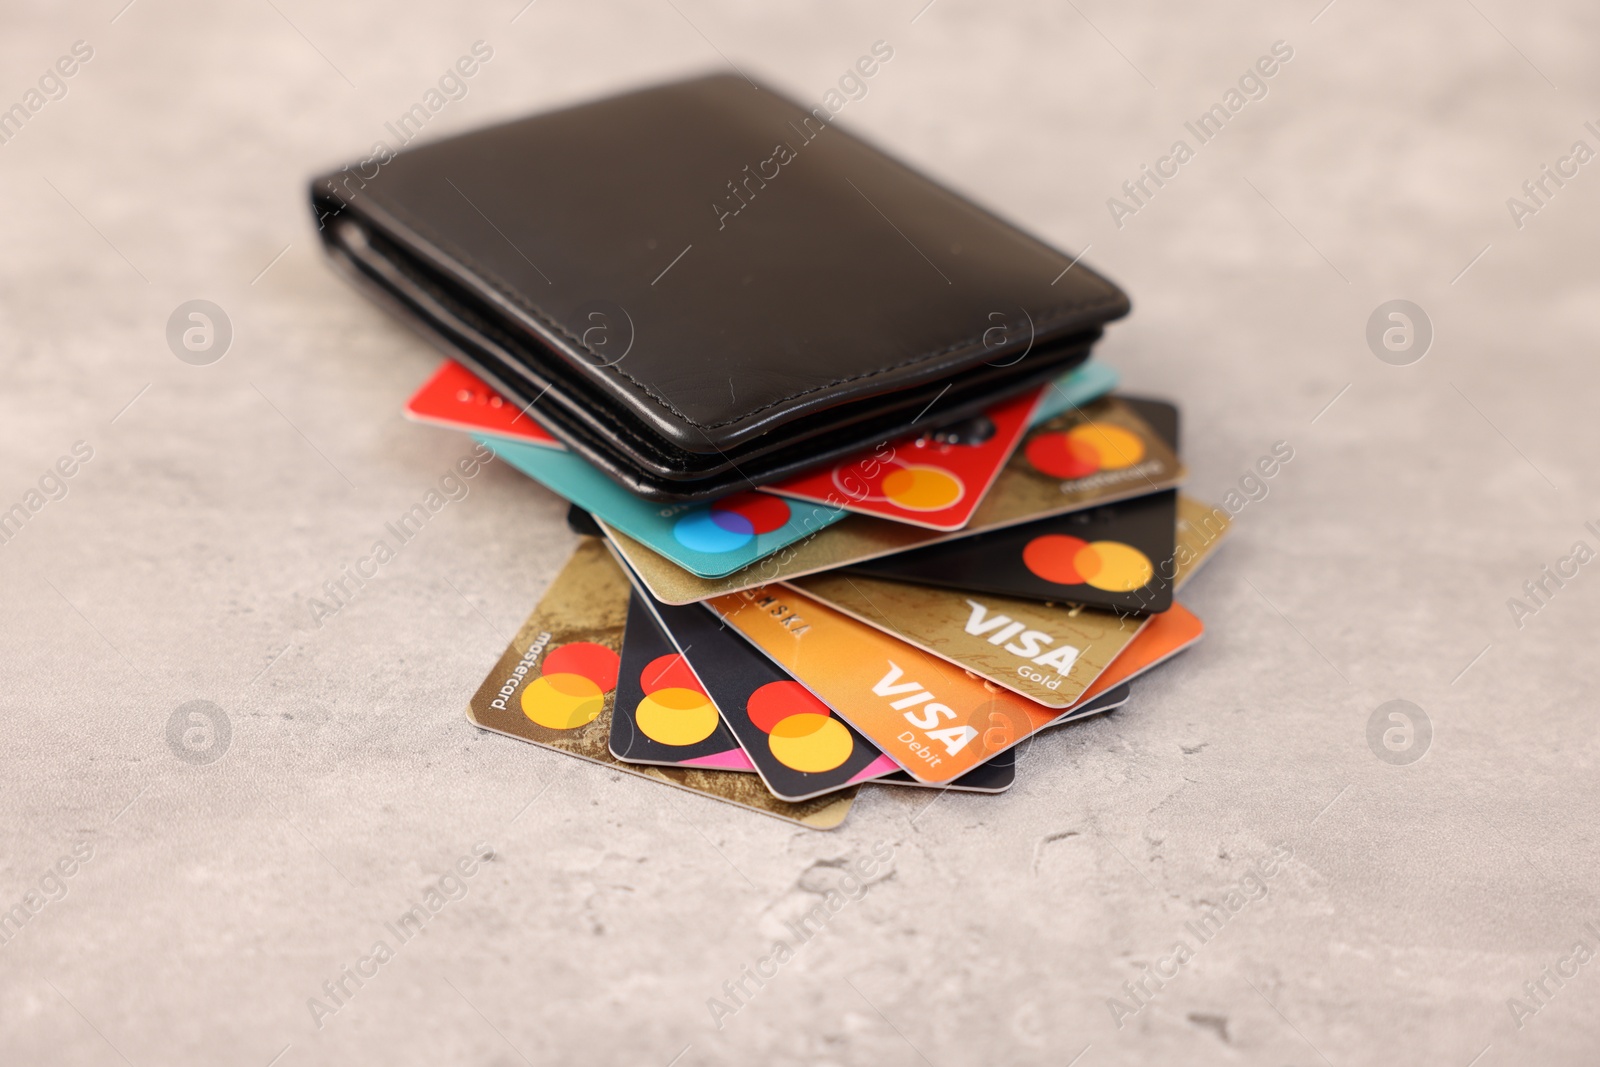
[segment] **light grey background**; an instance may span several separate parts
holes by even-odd
[[[728,2],[367,4],[99,0],[7,5],[0,40],[0,107],[10,105],[79,38],[95,56],[0,152],[0,509],[17,502],[80,439],[94,456],[1,552],[0,909],[14,907],[77,844],[94,855],[0,952],[0,1062],[57,1064],[816,1063],[861,1064],[1426,1063],[1450,1066],[1593,1062],[1600,961],[1585,965],[1518,1029],[1506,1002],[1583,940],[1596,951],[1595,626],[1600,564],[1589,565],[1519,629],[1506,602],[1596,521],[1597,163],[1586,166],[1519,231],[1505,202],[1600,119],[1593,5],[1520,6],[1505,0],[1186,5]],[[303,183],[316,170],[360,155],[478,39],[495,56],[426,129],[429,137],[729,61],[810,102],[881,38],[896,54],[839,120],[1103,269],[1132,292],[1136,311],[1102,345],[1129,389],[1182,403],[1191,492],[1216,500],[1280,439],[1295,453],[1184,598],[1209,627],[1203,644],[1138,685],[1126,710],[1034,744],[1005,797],[867,790],[840,831],[814,833],[475,731],[462,707],[573,545],[556,498],[505,469],[487,470],[344,609],[315,627],[309,602],[468,450],[463,436],[403,422],[398,410],[437,357],[333,276],[315,248]],[[894,850],[892,869],[718,1031],[706,1003],[876,845]],[[1105,203],[1279,39],[1295,58],[1120,230]],[[497,856],[319,1030],[307,1004],[478,841]],[[1281,843],[1295,858],[1119,1030],[1106,1001],[1168,953],[1189,922]],[[1425,307],[1437,337],[1421,363],[1393,368],[1366,348],[1367,315],[1392,297]],[[235,338],[219,363],[191,367],[167,350],[168,314],[197,297],[226,308]],[[1424,708],[1434,735],[1420,762],[1391,766],[1368,748],[1368,716],[1392,698]],[[168,717],[191,699],[223,708],[232,742],[214,763],[181,760],[168,745]]]

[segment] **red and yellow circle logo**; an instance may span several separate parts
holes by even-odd
[[[870,475],[863,473],[864,464],[858,463],[835,467],[833,474],[834,486],[854,501],[886,502],[912,512],[935,512],[954,506],[966,496],[966,487],[962,479],[954,472],[932,465],[896,461],[871,465],[875,468]]]
[[[525,716],[537,725],[554,730],[572,730],[592,722],[603,709],[605,695],[616,687],[621,660],[613,649],[591,642],[572,642],[558,647],[547,653],[541,665],[541,676],[528,684],[522,691],[520,703]]]
[[[854,748],[854,741],[848,729],[833,716],[830,708],[796,681],[778,681],[761,686],[748,697],[746,710],[751,722],[768,735],[771,754],[781,763],[794,770],[807,773],[818,773],[833,770],[848,760]]]
[[[1107,423],[1087,422],[1067,431],[1045,433],[1033,437],[1025,446],[1025,455],[1030,464],[1042,473],[1064,480],[1078,479],[1100,471],[1124,469],[1141,461],[1146,453],[1144,442],[1139,435],[1123,427]]]
[[[645,695],[637,706],[635,720],[641,731],[652,740],[668,746],[687,746],[697,744],[711,736],[720,721],[717,709],[681,654],[671,653],[652,660],[640,674],[641,688]]]
[[[1131,592],[1148,584],[1154,576],[1154,569],[1148,557],[1138,549],[1120,542],[1105,540],[1089,542],[1068,535],[1048,534],[1032,539],[1023,550],[1023,562],[1030,572],[1045,581],[1062,585],[1086,585],[1109,592]]]

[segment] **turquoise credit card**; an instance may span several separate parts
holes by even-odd
[[[1047,387],[1030,419],[1030,426],[1043,423],[1066,411],[1082,406],[1112,391],[1120,381],[1117,372],[1108,366],[1090,360],[1072,371],[1058,378]]]
[[[843,518],[847,512],[824,505],[793,500],[762,492],[741,492],[710,502],[667,503],[642,500],[616,484],[583,459],[571,453],[497,437],[473,435],[510,465],[689,571],[703,578],[719,578],[792,544]]]

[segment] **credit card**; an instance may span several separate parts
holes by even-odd
[[[608,745],[630,587],[626,577],[600,540],[584,539],[469,702],[468,718],[477,726],[605,766],[818,829],[836,828],[844,819],[855,796],[855,789],[792,805],[773,797],[757,776],[724,771],[632,765],[615,759]]]
[[[950,534],[863,515],[851,515],[748,565],[711,578],[691,573],[598,514],[605,526],[622,534],[614,543],[657,600],[679,605],[948,541],[1174,487],[1186,473],[1169,446],[1128,404],[1112,396],[1035,427],[1015,452],[965,529]]]
[[[963,592],[835,572],[800,577],[787,583],[833,608],[1016,693],[1052,708],[1067,708],[1096,692],[1095,681],[1132,645],[1148,618],[1125,613]],[[1170,590],[1179,589],[1214,552],[1229,528],[1226,513],[1187,497],[1179,497],[1176,550],[1170,565],[1161,568],[1158,577]]]
[[[574,504],[569,504],[566,519],[566,524],[570,532],[580,536],[605,537],[604,532],[596,522],[591,514]]]
[[[1129,646],[1144,623],[1144,618],[1105,611],[943,589],[838,572],[828,572],[790,580],[786,585],[860,622],[1049,709],[1064,709],[1078,703],[1095,679]]]
[[[1159,399],[1130,396],[1121,396],[1122,401],[1143,419],[1148,426],[1161,438],[1174,453],[1181,456],[1180,431],[1180,413],[1175,405]]]
[[[1176,550],[1177,490],[1166,490],[1145,496],[882,557],[852,566],[848,571],[876,577],[974,592],[1142,613],[1166,611],[1172,605],[1172,585],[1158,578],[1158,565],[1172,559]]]
[[[1076,722],[1115,710],[1127,704],[1131,698],[1131,685],[1125,682],[1106,688],[1094,697],[1087,697],[1076,706],[1057,716],[1046,725],[1046,730]]]
[[[407,402],[403,413],[414,421],[472,432],[482,432],[564,452],[564,446],[533,419],[528,412],[506,400],[495,390],[461,365],[447,359]]]
[[[474,435],[503,460],[607,524],[646,545],[673,567],[710,580],[740,569],[846,517],[843,510],[755,491],[740,492],[709,503],[665,503],[642,500],[610,480],[579,456],[506,439]]]
[[[1181,590],[1184,585],[1214,553],[1215,549],[1231,528],[1231,518],[1222,507],[1204,504],[1192,498],[1180,494],[1178,500],[1178,516],[1176,530],[1176,547],[1170,563],[1158,566],[1156,583],[1163,586],[1170,586],[1174,592]]]
[[[1057,378],[1047,386],[1029,420],[1030,426],[1047,421],[1067,411],[1090,403],[1111,392],[1119,384],[1119,375],[1114,369],[1091,358],[1072,371]]]
[[[1176,491],[1168,491],[911,550],[853,565],[850,570],[874,576],[1015,597],[1070,602],[1142,613],[1164,611],[1171,605],[1171,563],[1175,551]],[[1179,447],[1179,412],[1173,404],[1158,400],[1123,396],[1122,400],[1176,453]]]
[[[762,779],[775,796],[788,801],[804,800],[896,772],[899,766],[835,714],[832,709],[749,645],[739,634],[725,627],[717,616],[697,605],[679,607],[651,604],[651,610],[715,704]]]
[[[1169,611],[1148,617],[1139,634],[1084,694],[1082,700],[1087,703],[1159,665],[1198,642],[1204,634],[1204,627],[1200,620],[1180,604],[1175,604]]]
[[[1001,752],[953,781],[938,785],[920,782],[904,770],[898,770],[893,773],[875,780],[870,784],[923,789],[932,789],[995,794],[1008,790],[1015,783],[1017,758],[1015,749],[1009,749]]]
[[[766,489],[791,498],[828,504],[856,513],[876,516],[939,531],[959,530],[967,524],[1026,431],[1030,415],[1045,390],[1040,387],[989,409],[985,414],[936,428],[920,435],[893,441],[825,468],[766,485]]]
[[[518,440],[560,450],[565,447],[536,421],[531,404],[521,409],[464,366],[446,358],[408,402],[403,412],[414,421]],[[1091,402],[1115,388],[1119,377],[1113,369],[1092,359],[1047,385],[1029,421],[1042,422],[1070,409]]]
[[[985,500],[972,520],[975,529],[991,529],[1134,497],[1176,486],[1186,473],[1170,445],[1128,404],[1114,395],[1067,412],[1032,429],[1005,468],[1002,482]]]
[[[699,606],[669,606],[646,600],[656,613],[656,620],[678,649],[687,651],[704,667],[711,691],[723,695],[720,707],[726,721],[736,714],[742,690],[754,694],[764,685],[785,684],[798,686],[788,674],[721,622],[719,617]],[[1015,779],[1015,758],[1008,750],[941,788],[973,792],[998,793],[1010,788]],[[879,752],[879,759],[854,775],[849,781],[927,788]],[[1098,702],[1108,709],[1126,700],[1126,693],[1108,693]],[[793,773],[794,768],[784,767],[772,772],[777,779]],[[745,660],[743,671],[727,668],[730,660]],[[765,735],[752,738],[752,743],[759,752]],[[859,742],[864,748],[872,747],[863,737]],[[846,724],[845,728],[859,739],[860,735]],[[746,682],[738,684],[740,673],[746,674]],[[801,688],[812,701],[817,698]],[[681,633],[668,628],[675,625]]]
[[[932,785],[919,782],[903,771],[876,780],[873,785],[891,785],[929,789],[992,793],[1002,792],[1014,785],[1016,765],[1022,752],[1045,730],[1092,718],[1124,706],[1130,698],[1131,686],[1123,684],[1072,710],[1059,715],[1019,745],[1005,750],[956,780],[943,785]]]
[[[661,629],[654,616],[636,591],[629,603],[609,745],[612,755],[631,763],[708,768],[751,773],[756,769],[719,715],[718,708],[678,650]]]
[[[940,784],[954,780],[1048,724],[1059,711],[1025,699],[830,608],[796,590],[784,587],[766,587],[718,597],[708,604],[736,630],[921,782]]]

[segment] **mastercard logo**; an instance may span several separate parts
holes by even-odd
[[[1139,550],[1121,542],[1104,540],[1091,542],[1067,535],[1049,534],[1035,538],[1026,545],[1022,554],[1024,564],[1031,573],[1045,581],[1062,585],[1086,585],[1109,592],[1131,592],[1147,585],[1154,576],[1154,569],[1148,557]]]
[[[747,492],[734,495],[686,513],[674,525],[673,536],[684,547],[694,551],[710,554],[721,554],[739,549],[752,542],[756,536],[778,530],[790,521],[791,509],[781,497]]]
[[[921,512],[939,511],[958,504],[966,494],[966,488],[961,478],[953,472],[936,466],[913,464],[884,465],[871,477],[864,477],[855,464],[834,468],[833,480],[836,487],[855,501],[885,501],[908,511]]]
[[[697,744],[712,735],[719,723],[718,711],[682,656],[676,652],[655,658],[640,672],[640,685],[645,695],[635,709],[635,720],[640,730],[653,741],[670,746],[688,746]]]
[[[598,717],[604,705],[604,697],[616,687],[620,665],[619,655],[608,647],[590,642],[572,642],[558,647],[546,654],[541,665],[541,675],[523,689],[520,699],[522,710],[528,719],[538,725],[553,730],[571,730],[588,724]]]
[[[1069,430],[1039,434],[1026,443],[1024,453],[1029,463],[1043,474],[1064,480],[1079,479],[1103,470],[1119,470],[1133,465],[1145,458],[1146,448],[1140,435],[1122,427],[1106,423],[1088,422]]]
[[[831,709],[798,683],[793,681],[779,681],[763,685],[752,693],[746,703],[746,711],[751,722],[767,736],[771,754],[783,765],[800,772],[817,773],[833,770],[848,760],[854,748],[854,740],[847,728],[832,715]]]

